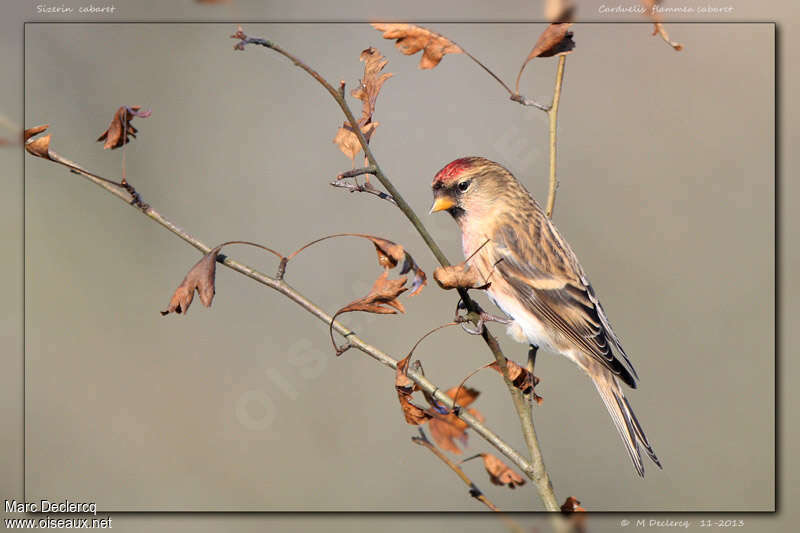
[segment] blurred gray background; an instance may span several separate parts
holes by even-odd
[[[578,254],[643,380],[629,398],[666,468],[637,479],[608,415],[588,380],[568,361],[543,352],[536,363],[544,403],[534,415],[548,467],[560,499],[573,494],[593,510],[770,510],[774,508],[774,27],[769,24],[671,24],[670,33],[687,48],[678,54],[650,34],[648,24],[588,24],[575,27],[576,52],[568,58],[559,125],[559,191],[554,220]],[[475,510],[450,471],[409,440],[416,428],[405,425],[393,390],[393,374],[355,350],[335,359],[325,325],[272,291],[220,266],[215,303],[209,311],[196,302],[187,317],[158,315],[198,254],[171,234],[86,181],[44,161],[26,158],[26,496],[92,501],[112,510]],[[122,151],[104,151],[96,140],[120,104],[152,107],[153,117],[133,120],[140,133],[127,152],[127,178],[153,207],[209,245],[233,239],[256,240],[286,253],[317,236],[338,232],[368,232],[401,242],[431,274],[434,259],[399,211],[371,196],[347,194],[326,184],[351,162],[330,142],[343,118],[337,106],[312,79],[281,57],[258,47],[234,54],[231,24],[31,24],[26,27],[26,126],[49,122],[53,149],[103,176],[119,176]],[[542,202],[546,197],[547,123],[545,114],[510,102],[502,89],[464,56],[448,56],[436,70],[423,72],[366,24],[245,24],[247,34],[271,38],[331,79],[355,87],[363,72],[358,53],[372,44],[389,59],[390,78],[378,99],[373,149],[384,169],[421,215],[430,206],[430,178],[442,165],[461,155],[483,155],[507,165]],[[293,260],[286,279],[315,302],[330,311],[365,293],[378,273],[371,244],[345,239],[320,244]],[[451,319],[456,297],[433,286],[405,301],[406,316],[350,316],[343,319],[368,341],[401,358],[427,329]],[[544,24],[436,24],[431,26],[458,42],[511,82]],[[492,357],[480,341],[452,328],[427,340],[416,353],[433,382],[447,388]],[[513,409],[499,375],[484,371],[469,382],[484,393],[476,404],[490,426],[520,450],[525,448]],[[541,508],[531,486],[515,491],[493,487],[477,461],[465,468],[496,503],[509,511]],[[532,61],[521,83],[525,95],[549,101],[556,60]],[[447,215],[425,216],[424,220],[451,258],[461,260],[459,232]],[[272,256],[235,246],[228,253],[270,274],[276,267]],[[521,362],[527,352],[496,329],[509,356]],[[467,454],[491,450],[473,434]]]

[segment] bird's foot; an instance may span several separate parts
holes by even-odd
[[[511,319],[498,317],[486,312],[475,302],[478,319],[473,328],[472,320],[468,315],[461,315],[458,311],[467,310],[463,300],[459,300],[456,310],[454,321],[461,324],[462,329],[468,333],[474,335],[482,335],[486,322],[495,322],[503,324],[509,324],[513,322]]]

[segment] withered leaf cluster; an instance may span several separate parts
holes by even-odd
[[[429,422],[432,437],[436,444],[441,448],[455,454],[463,453],[456,442],[466,446],[468,439],[467,433],[468,425],[452,412],[442,412],[443,406],[437,402],[429,395],[424,395],[431,407],[427,408],[420,407],[412,402],[412,394],[420,389],[407,375],[407,371],[411,354],[398,362],[395,381],[395,387],[400,405],[405,417],[406,422],[412,425],[421,425]],[[465,408],[474,402],[480,394],[476,389],[453,387],[445,393],[455,400],[457,405],[461,408]],[[484,420],[483,415],[473,407],[467,411],[480,421]]]
[[[395,23],[373,23],[372,26],[377,30],[383,32],[382,37],[386,39],[396,39],[395,47],[405,55],[412,55],[422,50],[423,54],[419,65],[419,69],[430,69],[436,67],[446,54],[460,54],[465,52],[459,45],[443,36],[430,30],[413,24]]]
[[[519,474],[515,472],[507,465],[503,461],[492,454],[484,452],[481,456],[483,460],[485,469],[489,475],[491,481],[494,485],[507,486],[512,489],[525,484],[525,480]]]
[[[532,394],[534,399],[539,405],[544,399],[535,392],[534,387],[540,382],[539,378],[531,374],[530,371],[511,360],[507,358],[506,365],[508,370],[509,378],[514,386],[526,395]],[[495,362],[488,366],[502,375],[503,372],[498,363]]]
[[[357,124],[368,143],[379,123],[373,120],[376,100],[383,85],[394,74],[382,72],[388,62],[377,49],[371,47],[361,51],[360,60],[365,63],[363,76],[360,86],[350,92],[352,96],[362,101],[362,114]],[[347,157],[353,161],[362,148],[353,127],[349,122],[345,121],[338,131],[333,141]]]
[[[431,435],[438,446],[455,454],[461,454],[462,450],[457,446],[456,442],[460,442],[465,447],[468,441],[468,436],[466,432],[468,425],[453,413],[443,414],[434,411],[430,425]],[[461,388],[457,398],[455,397],[460,387],[453,387],[446,392],[448,396],[454,399],[457,405],[464,408],[472,404],[480,394],[477,390],[466,387]],[[473,407],[467,411],[480,421],[484,420],[483,415]]]
[[[333,323],[337,316],[344,313],[358,311],[380,314],[393,314],[406,312],[403,304],[396,298],[407,290],[411,296],[418,294],[427,283],[426,273],[419,267],[410,254],[406,252],[403,246],[392,241],[369,235],[357,234],[348,235],[366,238],[372,242],[377,253],[378,263],[384,270],[374,283],[368,294],[351,302],[337,311],[333,316],[329,328],[332,342],[336,348],[337,356],[344,351],[337,346],[333,338]],[[400,273],[401,277],[394,279],[389,279],[389,270],[394,268],[402,263]],[[404,275],[413,271],[414,277],[410,287],[405,287],[409,277]]]
[[[122,106],[116,111],[108,128],[97,140],[99,142],[105,140],[104,149],[117,149],[130,141],[129,137],[135,138],[138,131],[131,123],[132,119],[135,117],[145,118],[151,116],[151,111],[148,110],[140,111],[141,106]]]
[[[401,275],[414,271],[414,276],[409,294],[412,296],[418,294],[427,283],[427,277],[424,271],[420,268],[411,255],[406,252],[403,246],[388,240],[372,236],[365,236],[372,242],[376,249],[379,264],[386,269],[391,269],[396,267],[402,261]]]
[[[397,362],[398,363],[396,371],[395,386],[401,408],[407,423],[411,425],[422,425],[433,417],[428,410],[416,406],[412,401],[412,394],[420,389],[406,374],[410,358],[410,355]]]
[[[210,307],[215,293],[215,283],[216,261],[221,247],[216,247],[206,254],[192,267],[174,293],[167,309],[161,312],[162,316],[172,313],[185,314],[188,310],[193,300],[195,291],[197,291],[201,301],[206,307]]]

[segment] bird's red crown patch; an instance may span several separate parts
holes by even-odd
[[[434,184],[439,183],[445,185],[450,183],[457,179],[464,171],[474,166],[475,158],[473,157],[465,157],[454,160],[439,171],[435,176],[433,180]]]

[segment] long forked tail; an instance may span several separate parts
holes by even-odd
[[[624,443],[635,468],[638,474],[644,478],[644,465],[641,457],[639,444],[643,448],[652,461],[660,468],[662,467],[649,442],[629,403],[622,390],[619,382],[615,376],[601,365],[598,364],[587,370],[593,381],[595,386],[607,408]]]

